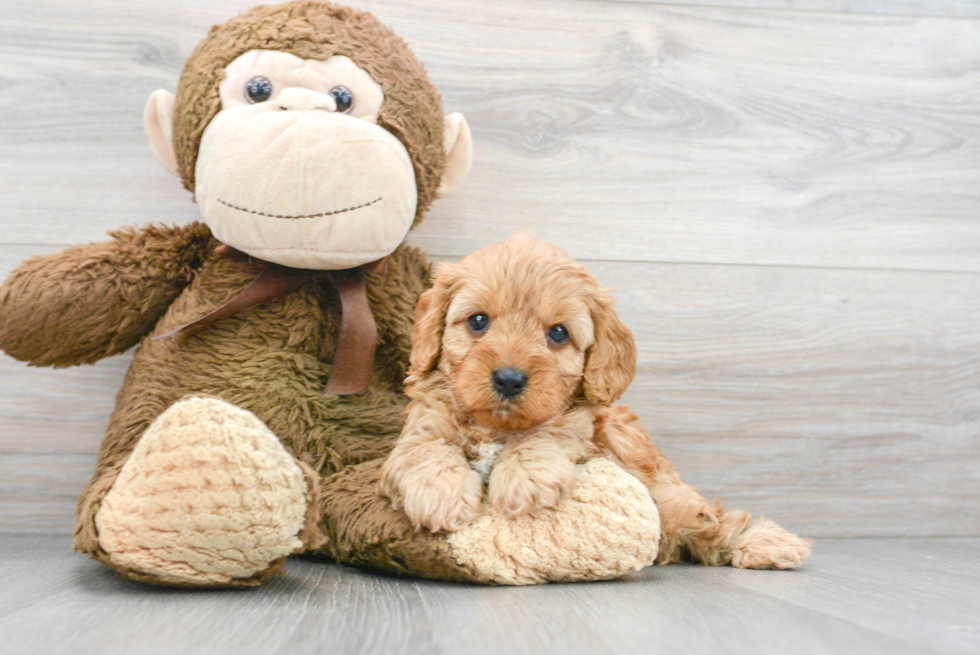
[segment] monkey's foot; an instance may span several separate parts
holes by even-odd
[[[576,466],[577,484],[553,509],[514,518],[487,506],[484,513],[460,531],[446,537],[457,565],[468,568],[478,581],[509,585],[537,584],[549,581],[567,582],[612,579],[641,569],[655,562],[661,534],[659,513],[647,490],[639,480],[608,459],[597,457]]]
[[[192,398],[176,403],[154,421],[124,465],[116,481],[102,501],[95,520],[100,548],[106,552],[111,566],[134,577],[161,584],[200,586],[255,584],[278,570],[287,556],[304,548],[300,533],[307,519],[307,482],[303,471],[272,433],[254,414],[214,398]]]

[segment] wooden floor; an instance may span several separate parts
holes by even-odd
[[[200,592],[151,588],[118,578],[96,563],[72,552],[65,537],[0,535],[0,650],[2,654],[130,655],[137,654],[222,655],[318,653],[379,655],[403,654],[556,653],[575,655],[646,653],[752,655],[825,653],[832,655],[976,654],[980,649],[980,539],[829,539],[821,542],[804,569],[796,572],[752,571],[692,566],[654,567],[619,581],[524,588],[493,588],[384,577],[325,562],[291,560],[285,577],[253,590]]]

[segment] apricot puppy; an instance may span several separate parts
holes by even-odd
[[[629,386],[635,373],[636,351],[632,333],[617,317],[611,297],[582,266],[557,247],[522,233],[438,269],[433,287],[423,295],[417,308],[406,392],[410,399],[403,432],[381,471],[381,490],[416,526],[435,531],[456,531],[482,513],[485,476],[488,469],[487,493],[494,510],[514,517],[553,507],[575,487],[575,463],[596,455],[610,456],[647,486],[660,511],[663,536],[657,561],[664,564],[693,558],[706,564],[756,568],[794,568],[810,553],[809,543],[769,521],[739,510],[728,512],[683,483],[629,410],[611,406]]]

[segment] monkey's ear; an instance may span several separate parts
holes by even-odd
[[[453,192],[465,179],[470,169],[472,157],[472,139],[469,127],[464,116],[459,113],[453,113],[445,116],[444,131],[444,142],[446,153],[446,167],[436,193],[438,197],[443,197]]]
[[[164,169],[173,175],[179,177],[176,156],[172,143],[173,119],[175,104],[175,96],[162,88],[152,93],[145,106],[143,116],[145,129],[149,137],[154,156]]]

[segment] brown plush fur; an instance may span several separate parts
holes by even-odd
[[[446,159],[443,145],[444,119],[441,97],[421,64],[404,41],[369,13],[329,3],[312,0],[297,0],[277,5],[257,7],[211,30],[186,62],[178,85],[173,134],[179,172],[187,188],[193,192],[198,150],[204,129],[221,108],[218,87],[227,65],[244,53],[254,49],[278,50],[306,59],[324,60],[335,55],[348,56],[382,86],[385,98],[377,123],[398,138],[406,147],[414,165],[418,195],[415,225],[419,222],[433,200],[441,179]]]
[[[112,346],[118,352],[142,336],[100,450],[97,471],[80,499],[74,547],[112,566],[98,542],[94,517],[132,449],[153,420],[174,402],[188,395],[214,395],[251,411],[273,430],[306,472],[311,492],[308,525],[300,537],[314,550],[351,563],[439,578],[474,580],[473,574],[455,564],[443,539],[417,540],[407,520],[375,492],[378,466],[399,434],[406,400],[400,389],[408,366],[413,307],[428,284],[429,264],[420,250],[402,247],[392,256],[386,277],[369,275],[369,298],[379,325],[379,354],[372,384],[366,393],[342,397],[323,394],[340,321],[339,300],[325,272],[291,295],[224,320],[203,331],[154,342],[145,337],[162,333],[222,304],[256,276],[258,264],[213,255],[216,243],[202,225],[120,231],[112,242],[71,249],[25,262],[0,289],[0,347],[13,355],[63,366],[109,354],[107,334],[119,334],[127,316],[139,316],[156,327]],[[255,585],[282,568],[279,561],[268,570],[235,584]],[[153,584],[155,577],[118,568],[124,576]],[[156,290],[177,296],[169,305],[155,297]],[[176,278],[171,271],[189,269],[185,278]]]
[[[141,230],[129,228],[111,233],[114,241],[69,249],[58,255],[32,258],[13,271],[0,290],[0,346],[11,356],[41,366],[64,367],[92,362],[124,351],[137,344],[181,293],[214,244],[207,226],[196,223],[185,227],[150,226]]]
[[[555,506],[571,493],[576,481],[575,463],[598,454],[611,456],[646,485],[661,512],[663,536],[658,562],[677,562],[689,555],[706,564],[758,568],[793,568],[809,554],[808,543],[769,521],[709,503],[694,488],[684,484],[626,407],[610,407],[634,377],[636,352],[631,332],[616,316],[611,298],[586,270],[558,248],[523,233],[440,269],[432,289],[424,294],[417,310],[408,392],[411,401],[402,435],[381,470],[381,488],[416,526],[435,531],[457,531],[482,512],[483,481],[469,462],[480,458],[486,444],[503,445],[489,477],[488,492],[491,505],[504,515],[519,516]],[[491,379],[495,370],[509,367],[527,373],[526,387],[515,397],[505,398],[496,392]],[[564,344],[547,340],[549,328],[561,324],[570,336]],[[489,317],[489,328],[476,332],[467,320],[478,313]]]
[[[224,304],[256,277],[262,264],[216,254],[217,244],[206,226],[198,223],[176,228],[159,226],[115,232],[111,241],[79,247],[24,262],[0,288],[0,350],[36,365],[66,366],[94,361],[138,345],[100,450],[96,471],[79,502],[74,547],[114,567],[100,546],[94,517],[139,439],[155,419],[177,400],[190,395],[213,395],[254,413],[276,434],[307,475],[308,499],[307,526],[300,535],[307,547],[358,564],[453,579],[477,579],[453,561],[443,540],[415,541],[410,525],[380,497],[373,504],[364,498],[375,494],[377,459],[387,455],[400,430],[406,401],[401,389],[408,365],[413,309],[428,283],[429,265],[422,252],[402,246],[390,257],[386,276],[368,275],[368,298],[379,328],[375,371],[367,392],[349,396],[324,395],[340,324],[340,301],[325,272],[286,296],[222,320],[202,330],[158,341],[148,339],[205,315]],[[225,65],[250,49],[275,49],[313,60],[346,54],[380,83],[386,95],[378,123],[400,139],[413,159],[418,190],[417,223],[435,196],[445,164],[442,105],[439,95],[408,46],[370,14],[313,0],[256,8],[212,30],[187,62],[179,84],[174,129],[175,148],[184,185],[193,190],[196,159],[202,131],[221,107],[217,88]],[[275,561],[269,569],[233,584],[255,585],[282,567]],[[150,575],[119,568],[122,575],[147,582],[160,582]],[[361,480],[364,488],[350,488],[350,480]]]

